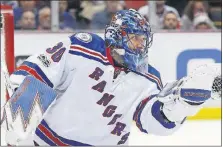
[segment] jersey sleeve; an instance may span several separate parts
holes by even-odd
[[[163,85],[161,75],[159,71],[151,65],[149,63],[148,68],[148,73],[146,73],[147,78],[151,81],[156,84],[157,90],[161,91],[163,89]]]
[[[156,95],[151,95],[151,96],[147,98],[142,101],[141,102],[136,109],[133,118],[136,123],[137,126],[140,130],[141,131],[145,133],[163,136],[165,135],[169,135],[173,133],[182,125],[186,118],[181,122],[172,122],[168,120],[165,116],[162,111],[162,108],[163,104],[157,99]]]
[[[158,135],[167,135],[171,134],[177,130],[180,127],[181,123],[170,122],[165,116],[162,111],[162,108],[163,104],[159,101],[158,100],[156,96],[163,88],[163,86],[161,78],[159,71],[150,65],[149,64],[148,72],[146,75],[148,79],[154,83],[154,86],[149,87],[152,89],[150,92],[149,96],[145,96],[148,98],[143,99],[138,105],[134,113],[133,118],[137,126],[141,132],[153,134]]]
[[[62,91],[66,89],[71,81],[72,75],[76,70],[83,68],[85,64],[89,64],[88,60],[93,60],[98,61],[104,64],[109,64],[108,60],[105,56],[105,47],[104,40],[96,34],[90,33],[75,33],[62,41],[52,45],[51,47],[46,48],[44,52],[34,55],[30,56],[21,66],[17,68],[15,72],[10,76],[10,80],[14,88],[18,87],[23,80],[27,75],[31,75],[45,83],[52,88]]]
[[[78,33],[76,34],[75,34],[70,37],[71,41],[71,47],[69,53],[74,56],[75,56],[81,60],[85,60],[87,62],[89,61],[96,62],[99,64],[108,65],[110,64],[108,59],[106,55],[106,49],[104,40],[99,36],[95,34],[91,33]]]
[[[26,76],[30,75],[34,77],[43,82],[52,88],[56,89],[60,84],[61,86],[61,82],[65,81],[67,74],[71,70],[68,63],[69,63],[70,58],[68,53],[69,51],[70,46],[71,42],[68,36],[67,39],[65,39],[61,42],[56,43],[52,45],[53,46],[46,48],[43,52],[31,56],[20,65],[10,77],[10,80],[13,86],[14,87],[18,87],[22,82]]]

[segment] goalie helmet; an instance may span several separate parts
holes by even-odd
[[[111,55],[116,62],[124,67],[125,67],[131,70],[142,73],[148,72],[148,48],[151,46],[153,38],[153,34],[152,34],[150,25],[146,20],[146,19],[139,14],[136,10],[132,9],[128,10],[123,10],[119,11],[113,16],[110,24],[106,26],[105,33],[105,38],[106,46],[110,48],[111,48]],[[120,57],[116,58],[114,56],[114,51],[116,56],[117,55]]]

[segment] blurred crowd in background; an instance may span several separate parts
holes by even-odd
[[[202,1],[176,0],[168,0],[164,1],[155,1],[156,12],[155,13],[156,17],[155,22],[149,22],[155,25],[152,26],[157,29],[170,30],[175,30],[192,31],[196,30],[203,31],[209,30],[209,31],[221,29],[222,16],[222,10],[221,8],[222,4],[221,0],[206,1]],[[149,20],[149,6],[150,2],[141,0],[139,1],[122,0],[118,1],[99,1],[93,0],[89,1],[73,0],[59,0],[59,30],[66,30],[70,31],[78,29],[81,30],[85,29],[89,29],[100,30],[105,28],[105,25],[109,23],[113,14],[119,10],[133,8],[135,9]],[[31,0],[26,1],[22,1],[6,1],[0,2],[12,6],[14,11],[15,25],[15,29],[20,30],[51,30],[51,1]]]

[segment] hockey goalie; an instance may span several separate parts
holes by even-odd
[[[39,54],[30,56],[10,77],[10,83],[13,89],[13,93],[3,109],[4,116],[2,122],[7,130],[6,137],[7,143],[11,145],[19,145],[19,143],[31,136],[32,140],[31,145],[43,146],[47,145],[54,146],[87,146],[110,145],[128,145],[128,139],[133,119],[140,131],[145,133],[159,135],[170,135],[182,126],[187,117],[195,115],[202,107],[206,103],[212,98],[213,84],[214,79],[211,74],[204,73],[197,71],[198,73],[167,84],[163,88],[161,77],[159,71],[148,63],[148,49],[151,45],[153,40],[153,35],[149,23],[136,11],[131,9],[118,11],[113,17],[110,24],[105,27],[105,40],[92,33],[76,33],[70,36]],[[218,89],[214,91],[218,93],[222,90]],[[217,80],[221,82],[221,76]],[[160,62],[169,62],[160,60]]]

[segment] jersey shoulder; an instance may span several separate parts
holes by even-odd
[[[71,48],[78,47],[80,48],[81,47],[85,52],[86,50],[92,52],[90,51],[102,54],[104,56],[106,56],[105,42],[101,37],[96,34],[92,33],[80,32],[78,33],[76,33],[70,36],[71,44]]]
[[[161,79],[161,77],[160,73],[156,68],[149,64],[148,65],[148,73],[153,75],[160,79]]]
[[[148,73],[146,73],[146,76],[152,81],[156,83],[159,88],[157,88],[161,90],[163,87],[163,86],[160,73],[156,68],[149,64],[148,65]]]
[[[134,71],[131,71],[137,74],[142,76],[143,77],[144,77],[151,82],[156,84],[157,88],[157,89],[161,91],[163,87],[162,81],[161,78],[160,73],[157,69],[152,66],[153,65],[148,64],[148,72],[146,73],[142,73]]]
[[[110,65],[108,58],[106,56],[106,51],[105,42],[101,37],[96,34],[92,33],[77,33],[70,36],[70,38],[71,44],[69,52],[70,54],[78,56],[81,56],[88,60],[92,61],[92,60],[102,64],[105,65]]]

